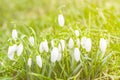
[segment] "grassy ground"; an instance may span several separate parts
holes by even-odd
[[[66,79],[95,80],[119,80],[120,78],[120,44],[120,1],[118,0],[87,0],[89,1],[81,0],[50,0],[0,0],[0,79],[3,80],[13,80],[11,79],[20,80],[37,80],[42,79],[46,80],[53,79],[62,79],[66,80]],[[37,65],[36,66],[35,59],[36,51],[38,50],[38,46],[41,41],[46,38],[49,42],[52,38],[58,38],[58,40],[62,38],[66,39],[66,41],[67,41],[69,37],[73,37],[75,40],[72,30],[76,30],[77,28],[80,32],[80,38],[84,36],[90,37],[92,40],[93,46],[92,44],[92,49],[90,53],[87,53],[81,48],[82,55],[88,55],[86,56],[90,58],[90,60],[83,58],[83,63],[75,63],[71,65],[71,56],[66,53],[68,53],[67,49],[64,54],[64,55],[68,55],[64,57],[63,58],[61,62],[57,62],[53,67],[51,63],[50,63],[49,59],[45,59],[46,56],[50,57],[50,52],[47,56],[45,53],[41,55],[43,59],[43,66],[41,70]],[[11,31],[15,28],[16,28],[19,34],[19,38],[22,34],[24,34],[28,37],[21,42],[23,42],[25,46],[27,46],[27,38],[32,35],[36,36],[36,46],[33,48],[28,47],[26,48],[25,49],[21,57],[16,57],[16,61],[12,61],[8,59],[7,54],[9,44],[8,39],[11,38]],[[102,60],[97,59],[97,53],[99,53],[98,49],[99,43],[99,39],[102,37],[108,39],[109,43],[107,50],[105,54],[105,58]],[[63,28],[59,27],[58,23],[57,22],[57,18],[59,13],[63,14],[65,18],[65,25]],[[29,53],[34,54],[33,59],[33,64],[31,68],[30,69],[27,65],[27,60],[29,57]],[[30,29],[30,26],[35,31],[35,35]],[[19,40],[18,43],[21,41],[21,40]],[[107,56],[107,61],[106,59]],[[4,65],[1,64],[3,63]]]

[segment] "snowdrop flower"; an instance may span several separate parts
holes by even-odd
[[[36,62],[39,67],[42,68],[42,61],[41,56],[37,55],[39,56],[36,56]]]
[[[29,41],[32,46],[34,46],[34,37],[32,35],[30,38],[29,36]]]
[[[59,51],[57,47],[54,47],[51,52],[51,62],[55,63],[57,60],[59,55]]]
[[[106,40],[103,38],[100,39],[99,47],[103,54],[105,53],[107,46],[107,40]]]
[[[21,42],[17,47],[17,55],[20,56],[22,54],[23,50],[23,44]]]
[[[49,52],[47,51],[49,51],[48,44],[47,40],[44,41],[40,43],[40,47],[39,48],[41,54],[43,51]]]
[[[57,59],[57,61],[60,61],[62,59],[62,55],[63,54],[59,53]]]
[[[14,54],[17,48],[17,45],[16,44],[12,46],[9,46],[8,51],[8,57],[10,60],[14,60]]]
[[[77,62],[80,61],[80,53],[81,53],[79,49],[80,48],[75,48],[74,51],[74,57]]]
[[[58,23],[62,28],[64,25],[64,16],[61,14],[59,14],[58,17]]]
[[[43,43],[44,50],[47,52],[49,51],[48,45],[48,41],[46,39]]]
[[[74,42],[72,38],[70,38],[68,44],[68,48],[70,49],[74,47]]]
[[[30,57],[28,60],[28,66],[31,67],[32,63],[32,59]]]
[[[76,43],[78,47],[79,49],[80,47],[80,43],[81,45],[80,40],[79,38],[76,39]]]
[[[77,30],[75,30],[75,34],[77,38],[79,35],[79,31]]]
[[[85,48],[87,52],[90,52],[91,51],[92,43],[91,39],[89,38],[86,39]]]
[[[90,52],[91,51],[92,43],[91,39],[89,38],[83,37],[81,40],[81,44],[84,49],[86,49],[87,52]]]
[[[86,40],[87,38],[86,37],[82,37],[81,40],[81,44],[84,49],[85,47]]]
[[[17,30],[13,29],[15,30],[12,30],[12,37],[15,41],[17,39],[18,35]]]

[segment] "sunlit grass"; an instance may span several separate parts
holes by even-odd
[[[54,79],[70,79],[93,80],[93,79],[97,80],[102,79],[102,80],[111,79],[120,79],[120,70],[119,72],[120,64],[120,48],[119,50],[120,44],[120,11],[119,0],[113,1],[115,0],[109,0],[103,1],[105,0],[97,1],[94,0],[90,1],[85,1],[81,0],[77,1],[72,0],[74,1],[67,0],[63,1],[47,1],[27,0],[15,1],[17,0],[12,1],[6,0],[0,0],[4,3],[0,3],[0,16],[1,14],[0,23],[1,28],[0,31],[0,79],[20,79],[37,80],[41,79],[45,80]],[[56,62],[55,64],[51,63],[50,58],[50,52],[41,54],[39,52],[39,45],[42,40],[47,39],[51,51],[51,46],[50,42],[52,39],[56,39],[57,44],[58,43],[60,39],[65,39],[66,43],[66,45],[65,50],[63,54],[64,56],[60,62]],[[74,33],[74,30],[79,30],[80,34],[79,39],[80,39],[84,36],[91,38],[92,42],[92,48],[90,52],[89,53],[81,47],[80,46],[81,54],[81,61],[77,63],[71,55],[69,49],[67,49],[68,41],[71,36],[75,42],[76,38],[76,37]],[[19,58],[16,54],[15,57],[15,61],[11,61],[8,57],[7,54],[8,48],[10,44],[20,44],[18,43],[22,42],[24,46],[24,50],[21,56]],[[99,41],[101,37],[107,39],[109,43],[106,51],[105,56],[102,60],[100,56],[101,52],[99,49]],[[64,27],[60,27],[58,24],[57,20],[58,16],[61,12],[64,15],[65,19],[65,23]],[[11,39],[12,28],[13,29],[15,29],[15,27],[18,32],[18,37],[20,38],[16,41],[18,42],[11,41],[7,41]],[[35,60],[37,54],[40,54],[43,60],[43,65],[40,69],[36,63],[36,58]],[[35,37],[35,43],[34,47],[31,47],[29,43],[28,39],[31,35]],[[31,55],[32,61],[32,66],[29,68],[27,63],[28,59]],[[21,38],[22,35],[25,35],[25,37]]]

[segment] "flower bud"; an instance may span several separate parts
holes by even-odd
[[[17,45],[16,44],[12,46],[9,46],[8,51],[8,57],[10,60],[14,60],[14,54],[17,48]]]
[[[90,52],[91,51],[92,43],[91,39],[89,38],[86,39],[85,48],[87,52]]]
[[[106,40],[103,38],[100,39],[99,47],[103,54],[105,53],[107,46],[107,40]]]
[[[36,56],[36,62],[39,67],[42,68],[42,60],[40,56],[38,56],[40,55]]]
[[[42,42],[41,41],[39,48],[41,54],[43,51],[48,52],[49,51],[48,44],[47,40],[46,40]]]
[[[86,37],[82,37],[81,40],[81,44],[82,48],[85,48],[86,40],[87,38]]]
[[[64,16],[61,14],[59,14],[58,17],[58,23],[62,28],[64,25]]]
[[[71,49],[74,47],[74,42],[72,38],[70,38],[68,44],[68,48]]]
[[[32,35],[30,38],[29,36],[29,41],[32,46],[34,46],[34,37]]]
[[[57,61],[59,53],[59,51],[57,47],[54,47],[51,52],[51,62],[55,63]]]
[[[80,53],[81,53],[79,49],[80,48],[75,48],[74,51],[74,57],[76,61],[76,62],[80,61]]]
[[[28,66],[31,67],[32,63],[32,59],[30,57],[28,60]]]
[[[22,54],[23,50],[23,45],[24,44],[20,43],[17,48],[17,55],[20,56]]]
[[[86,49],[87,52],[90,52],[92,47],[92,42],[90,38],[82,37],[81,42],[82,47],[85,49]]]

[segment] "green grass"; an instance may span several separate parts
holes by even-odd
[[[118,0],[99,0],[101,1],[95,0],[86,1],[82,0],[62,0],[64,1],[56,0],[47,1],[45,0],[19,0],[21,1],[15,0],[0,0],[0,80],[22,80],[20,79],[27,80],[37,80],[41,79],[46,80],[53,79],[62,80],[60,79],[67,80],[77,80],[75,79],[82,80],[119,80],[120,78],[120,43],[120,5],[119,7],[120,1]],[[84,36],[90,37],[92,40],[92,49],[90,53],[86,53],[86,51],[81,47],[80,49],[82,53],[81,60],[82,58],[82,62],[78,62],[77,64],[69,53],[69,51],[66,46],[65,52],[63,54],[64,56],[61,61],[54,64],[52,64],[49,58],[50,58],[50,51],[47,55],[46,53],[40,54],[42,58],[43,62],[43,67],[40,69],[37,65],[35,60],[35,56],[39,53],[39,44],[42,40],[47,39],[49,43],[49,47],[50,46],[50,42],[52,38],[56,38],[58,39],[57,43],[62,38],[66,40],[66,43],[68,43],[68,40],[71,36],[75,41],[75,36],[73,30],[76,30],[77,28],[80,32],[80,39]],[[12,43],[16,43],[23,42],[25,48],[23,54],[19,57],[15,56],[17,60],[13,61],[12,61],[7,57],[7,53],[10,42],[7,40],[11,38],[11,33],[13,28],[16,28],[20,37],[23,33],[27,36],[23,39],[19,38],[17,42],[12,41]],[[99,50],[99,39],[102,37],[107,38],[109,42],[106,53],[105,52],[105,56],[101,61],[100,56],[101,52]],[[63,14],[65,18],[65,25],[63,28],[58,26],[57,19],[59,13]],[[35,43],[37,44],[33,47],[30,47],[28,41],[28,37],[32,35],[36,37]],[[31,53],[32,55],[33,63],[31,68],[28,67],[27,62],[27,61]],[[83,57],[85,56],[86,54],[88,58]],[[31,27],[34,31],[30,30]],[[2,66],[2,63],[4,63],[4,66]]]

